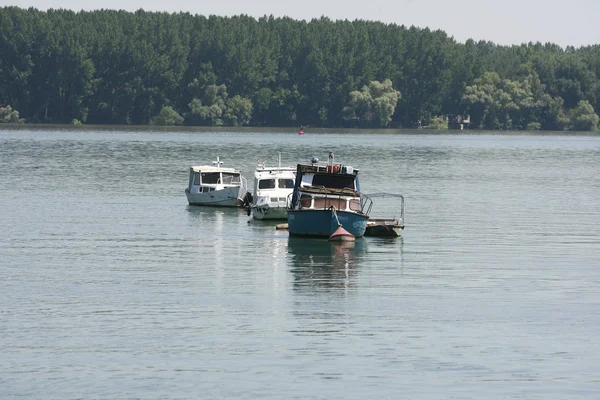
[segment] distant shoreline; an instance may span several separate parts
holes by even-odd
[[[298,134],[298,128],[290,127],[252,127],[246,126],[240,127],[187,126],[126,125],[83,124],[79,125],[67,124],[46,124],[22,123],[18,124],[2,123],[0,127],[0,131],[7,130],[13,131],[18,130],[24,131],[29,130],[46,130],[53,131],[57,130],[78,131],[133,131],[156,132],[221,133],[281,133]],[[566,131],[554,130],[550,131],[516,130],[483,130],[469,129],[465,130],[451,129],[432,129],[398,128],[393,129],[381,128],[304,128],[304,136],[310,136],[310,134],[329,134],[333,133],[360,134],[368,133],[373,134],[415,134],[432,136],[437,135],[517,135],[546,136],[600,136],[600,131]]]

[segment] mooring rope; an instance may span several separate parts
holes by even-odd
[[[331,207],[330,205],[330,210],[332,210],[332,213],[335,217],[337,221],[338,225],[338,226],[342,226],[342,225],[339,221],[339,219],[337,215],[336,209],[334,205],[332,205]]]

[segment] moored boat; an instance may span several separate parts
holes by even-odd
[[[340,226],[356,238],[364,235],[372,206],[372,200],[364,194],[360,193],[360,188],[357,169],[334,162],[334,155],[330,152],[327,164],[319,163],[318,159],[314,158],[310,165],[301,164],[297,165],[295,184],[288,207],[288,230],[290,235],[295,236],[324,237],[329,238]]]
[[[225,168],[220,166],[224,163],[217,156],[217,161],[213,161],[213,165],[192,166],[190,169],[188,188],[184,189],[190,205],[222,206],[227,207],[241,207],[247,205],[249,196],[246,179],[242,175],[240,171],[233,168]]]
[[[364,236],[385,237],[398,237],[401,235],[401,231],[404,229],[404,225],[400,219],[390,218],[392,219],[369,219],[367,222],[367,227]]]
[[[404,197],[398,194],[384,193],[376,193],[370,195],[374,197],[385,197],[392,196],[400,199],[399,210],[395,209],[400,213],[400,217],[384,218],[370,218],[367,222],[367,227],[365,232],[365,236],[384,237],[397,237],[401,236],[401,233],[405,226],[405,210]]]
[[[250,205],[250,209],[254,218],[260,220],[267,219],[271,220],[282,219],[287,219],[287,204],[288,196],[293,192],[295,178],[296,168],[292,167],[281,167],[281,155],[278,156],[278,167],[267,166],[264,162],[257,165],[255,172],[255,176],[253,201]]]

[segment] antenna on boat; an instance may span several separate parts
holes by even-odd
[[[217,168],[221,168],[219,167],[223,164],[222,160],[221,162],[219,158],[217,155],[217,160],[212,162],[214,163],[212,164],[215,164]]]
[[[278,166],[281,167],[281,154],[282,153],[278,152]]]
[[[334,162],[334,154],[333,152],[329,152],[329,164],[333,164]]]

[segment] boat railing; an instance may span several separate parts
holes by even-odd
[[[403,226],[405,223],[405,211],[404,213],[405,205],[405,201],[403,196],[401,195],[399,195],[401,201],[400,204],[400,220]]]
[[[329,209],[333,206],[338,210],[346,211],[347,210],[364,214],[369,215],[373,206],[373,202],[371,198],[365,194],[359,193],[359,198],[351,198],[347,195],[326,193],[322,194],[303,194],[297,197],[295,204],[292,201],[293,197],[293,193],[288,195],[287,204],[290,209],[307,209],[324,210]]]
[[[371,198],[365,194],[360,193],[360,200],[361,210],[364,214],[369,215],[371,211],[373,204],[373,202]]]
[[[399,194],[380,192],[376,192],[378,193],[371,193],[370,196],[379,198],[382,197],[390,197],[399,198],[400,200],[400,207],[399,209],[400,215],[398,218],[398,214],[394,214],[393,218],[403,224],[405,223],[405,200],[403,196],[404,195]]]

